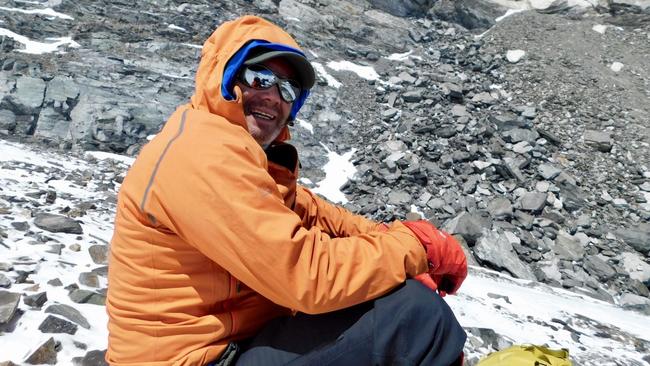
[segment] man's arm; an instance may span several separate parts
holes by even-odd
[[[308,189],[298,185],[296,192],[296,201],[294,211],[301,217],[303,225],[307,228],[316,227],[334,237],[347,237],[377,231],[383,224],[375,222],[364,217],[353,213],[342,207],[333,204],[319,197]]]

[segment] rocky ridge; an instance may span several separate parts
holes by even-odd
[[[286,28],[299,40],[319,69],[319,83],[292,133],[300,152],[306,185],[316,185],[323,177],[327,148],[341,153],[354,148],[357,174],[343,189],[349,198],[348,208],[379,220],[393,220],[414,209],[464,241],[471,262],[518,277],[566,288],[649,314],[650,176],[649,155],[650,41],[648,8],[615,6],[596,8],[556,7],[518,13],[496,22],[493,15],[506,9],[485,1],[483,13],[474,12],[478,27],[469,26],[459,4],[451,10],[444,1],[427,5],[422,18],[403,18],[388,14],[368,2],[285,0],[276,1],[191,2],[152,1],[139,4],[141,10],[122,2],[58,2],[52,8],[71,19],[3,10],[25,8],[25,3],[0,2],[1,27],[36,40],[73,35],[74,42],[58,48],[66,53],[21,54],[22,43],[5,34],[0,57],[0,127],[8,140],[31,141],[78,155],[85,149],[99,149],[134,155],[176,106],[188,100],[200,44],[221,21],[246,13],[261,14]],[[91,270],[74,281],[78,298],[101,303],[101,293],[83,287],[101,281],[101,275]],[[75,218],[93,214],[99,206],[82,204],[83,209],[55,208],[52,213]],[[9,274],[0,277],[10,292],[22,275],[8,262]],[[375,76],[348,71],[338,60],[373,68]],[[46,203],[62,194],[49,187],[31,197]],[[8,223],[2,227],[30,232],[29,220]],[[115,185],[124,167],[114,169],[101,185]],[[73,330],[65,324],[51,319],[47,327]],[[16,203],[37,215],[32,200]],[[37,216],[32,225],[52,221],[57,217]],[[64,230],[78,230],[73,223],[60,218]],[[15,295],[6,295],[8,305],[16,303]],[[44,300],[41,294],[28,301],[37,304]],[[439,19],[443,16],[473,29]],[[470,8],[472,1],[458,2]]]

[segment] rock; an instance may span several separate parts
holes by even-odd
[[[594,148],[599,151],[604,152],[610,152],[613,144],[612,139],[609,133],[592,130],[587,130],[584,134],[584,139],[586,144]]]
[[[622,253],[618,256],[618,259],[624,270],[624,271],[628,273],[630,278],[644,282],[648,282],[650,279],[650,264],[646,263],[637,253],[626,252]]]
[[[503,132],[504,139],[507,141],[512,143],[527,142],[532,145],[539,137],[539,133],[535,130],[526,129],[518,128],[514,128],[507,131]]]
[[[451,109],[451,114],[456,117],[462,117],[469,116],[469,114],[467,111],[465,106],[463,105],[454,105]]]
[[[650,315],[650,299],[637,295],[629,293],[625,293],[620,297],[619,302],[622,307],[626,309],[636,310],[641,312],[647,315]]]
[[[530,211],[536,213],[540,212],[545,207],[547,198],[547,194],[539,192],[526,192],[521,198],[518,202],[519,208],[524,211]]]
[[[497,3],[477,0],[438,0],[431,10],[437,18],[461,25],[466,28],[472,30],[481,30],[490,28],[496,23],[495,19],[504,14],[507,9]]]
[[[12,285],[12,281],[5,275],[1,273],[0,274],[0,287],[4,288],[8,288]]]
[[[506,59],[511,63],[515,63],[519,62],[525,55],[527,53],[523,50],[508,50],[506,53]]]
[[[472,213],[464,212],[445,223],[443,227],[443,230],[451,234],[458,234],[462,236],[468,244],[469,246],[473,246],[478,238],[481,236],[484,230],[490,230],[492,222],[489,216],[478,213]]]
[[[91,287],[99,287],[99,280],[97,274],[93,272],[81,272],[79,276],[79,283],[86,286]]]
[[[517,278],[532,280],[536,279],[531,270],[522,262],[514,251],[512,243],[518,240],[514,234],[510,233],[503,233],[493,230],[485,230],[483,236],[479,239],[474,248],[475,257],[484,263],[489,263],[490,266],[505,270]]]
[[[46,84],[43,79],[26,76],[21,76],[16,81],[16,89],[14,94],[10,94],[9,97],[10,103],[14,105],[17,113],[26,115],[34,113],[42,106],[43,102]]]
[[[411,202],[412,198],[408,192],[399,190],[401,191],[391,191],[388,196],[388,203],[395,205],[405,204]]]
[[[558,176],[562,171],[562,170],[555,167],[549,164],[540,164],[538,167],[538,174],[543,178],[547,180],[551,180]]]
[[[23,301],[25,304],[33,308],[39,308],[48,300],[46,292],[41,292],[36,294],[24,296]]]
[[[600,256],[591,255],[593,256],[588,256],[584,259],[584,263],[583,268],[589,273],[604,281],[610,280],[612,278],[616,275],[616,271],[604,260]]]
[[[40,213],[35,216],[34,223],[38,228],[52,232],[58,232],[74,234],[82,234],[83,230],[80,224],[76,221],[65,216],[58,215],[46,213]]]
[[[59,347],[53,338],[49,338],[49,339],[36,349],[25,361],[26,363],[34,365],[43,364],[57,364],[57,348]]]
[[[87,352],[77,365],[79,366],[106,366],[110,365],[105,361],[106,350],[94,350]]]
[[[0,324],[4,324],[10,322],[16,312],[18,307],[21,294],[4,291],[0,291]]]
[[[560,231],[555,239],[553,250],[559,258],[571,261],[575,261],[579,260],[583,258],[585,254],[585,250],[581,243],[577,240],[573,240],[575,239],[567,233]]]
[[[16,116],[12,111],[8,110],[0,110],[0,131],[11,131],[15,129],[16,125]]]
[[[104,245],[93,245],[88,248],[88,250],[91,257],[91,258],[95,264],[108,264],[108,246]]]
[[[62,304],[54,304],[49,306],[45,309],[45,313],[50,313],[62,316],[71,321],[86,329],[90,329],[90,325],[86,318],[76,309],[68,305]]]
[[[70,121],[68,120],[61,114],[51,107],[48,107],[41,109],[39,116],[37,125],[33,135],[42,137],[60,139],[64,139],[68,137],[70,130]]]
[[[90,253],[90,256],[95,264],[108,264],[108,246],[104,245],[91,245],[88,249],[88,253]]]
[[[49,314],[44,321],[40,325],[38,329],[43,333],[65,333],[73,335],[75,334],[78,328],[76,324]]]
[[[72,301],[76,303],[86,303],[98,305],[105,305],[105,296],[92,291],[80,289],[76,289],[71,292],[69,296]]]
[[[646,254],[650,253],[650,224],[644,223],[640,223],[636,228],[632,227],[628,228],[623,228],[615,230],[615,235],[620,238],[626,243],[631,246],[638,251]]]
[[[405,102],[412,103],[416,103],[420,102],[423,98],[423,91],[421,90],[412,90],[414,91],[409,91],[403,94],[402,97]]]
[[[508,198],[502,197],[498,197],[488,203],[487,209],[491,216],[496,219],[502,219],[512,217],[513,213],[513,208],[512,204]]]
[[[432,7],[435,2],[434,0],[405,0],[401,1],[383,0],[369,0],[368,2],[373,6],[390,14],[401,17],[410,17],[408,16],[421,17],[426,15],[427,11]]]

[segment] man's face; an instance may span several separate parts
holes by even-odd
[[[292,104],[285,101],[281,98],[277,85],[275,85],[267,89],[256,89],[249,87],[238,80],[237,84],[241,89],[243,93],[243,107],[248,129],[252,137],[263,147],[268,146],[279,134],[286,125],[291,110]],[[262,64],[281,78],[295,79],[295,73],[290,64],[281,58],[273,58],[263,62]]]

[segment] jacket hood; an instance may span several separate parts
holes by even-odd
[[[195,84],[195,92],[191,99],[191,107],[224,117],[232,123],[240,125],[247,129],[243,110],[241,90],[233,84],[237,71],[245,59],[249,51],[256,47],[264,47],[276,50],[290,50],[305,56],[295,41],[289,34],[274,24],[259,17],[247,15],[224,23],[216,29],[203,45],[199,66],[197,70]],[[289,119],[293,120],[309,93],[306,89],[293,104]],[[289,131],[286,126],[275,141],[282,141],[289,139]]]

